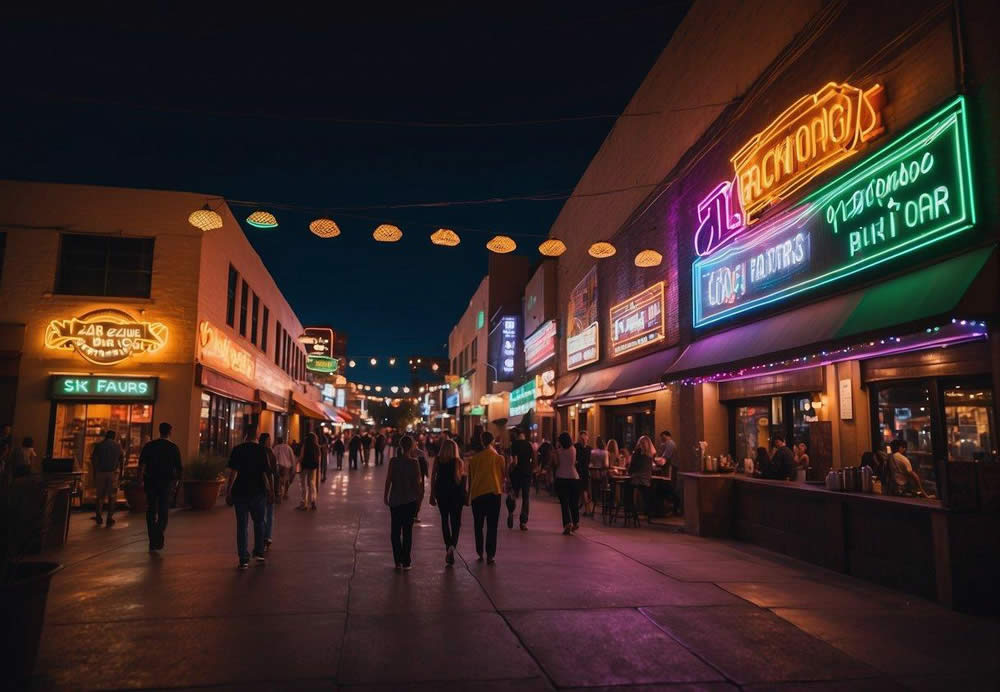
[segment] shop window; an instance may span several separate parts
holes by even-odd
[[[242,441],[248,425],[253,425],[253,415],[251,407],[247,404],[212,393],[202,392],[201,397],[199,432],[199,448],[202,453],[227,456],[232,448]]]
[[[259,298],[255,292],[252,297],[251,314],[251,328],[250,339],[252,344],[257,345],[257,341],[259,324]]]
[[[241,284],[240,309],[239,331],[240,335],[245,337],[247,332],[247,323],[248,301],[249,288],[247,283],[244,279]]]
[[[236,299],[238,279],[238,271],[230,264],[228,278],[227,297],[226,322],[228,326],[233,327],[235,323],[235,315]]]
[[[261,328],[260,347],[263,352],[266,353],[268,348],[269,324],[269,310],[265,305],[263,308]]]
[[[132,238],[86,234],[62,234],[55,292],[60,294],[149,298],[150,294],[154,243],[154,238]]]
[[[5,255],[6,239],[7,235],[6,232],[0,232],[0,280],[2,280],[3,268]]]
[[[471,346],[471,364],[474,365],[477,363],[478,353],[478,337],[473,339]]]
[[[944,388],[944,414],[947,438],[948,461],[995,461],[997,457],[996,443],[993,431],[994,425],[993,395],[991,389],[957,385]]]
[[[735,448],[732,455],[738,459],[755,458],[757,449],[762,447],[769,450],[771,446],[772,415],[772,405],[768,399],[763,401],[735,407],[731,416],[734,433]]]
[[[891,440],[898,439],[905,441],[907,445],[906,455],[910,460],[914,469],[924,481],[934,482],[936,478],[934,462],[933,418],[935,414],[930,382],[901,383],[878,387],[877,422],[882,450],[887,452]]]

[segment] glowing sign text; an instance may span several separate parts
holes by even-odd
[[[84,359],[97,365],[110,365],[120,363],[136,353],[156,353],[166,344],[168,331],[166,326],[158,322],[140,322],[126,312],[115,309],[100,309],[74,318],[52,321],[48,324],[44,338],[45,348],[56,350],[62,349],[75,351]]]
[[[665,338],[665,325],[663,316],[664,306],[664,283],[662,281],[614,306],[610,310],[611,340],[611,352],[613,356],[618,356],[649,345]]]
[[[210,322],[204,321],[199,326],[199,359],[204,363],[228,371],[239,374],[250,381],[254,380],[256,372],[254,356],[248,351],[239,346],[220,329],[216,328]]]
[[[81,376],[52,376],[50,394],[53,399],[127,400],[153,401],[156,397],[157,378],[144,378]]]

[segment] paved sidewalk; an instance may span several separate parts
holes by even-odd
[[[820,690],[996,690],[1000,674],[1000,622],[960,615],[926,602],[740,544],[704,540],[661,528],[608,528],[586,519],[576,537],[561,536],[557,504],[543,495],[532,499],[530,531],[507,530],[502,516],[497,565],[476,563],[469,510],[464,513],[459,564],[446,568],[437,510],[425,505],[415,531],[414,570],[394,573],[388,537],[389,514],[380,501],[385,468],[330,473],[317,512],[296,512],[291,500],[279,506],[268,565],[237,572],[233,512],[222,504],[210,512],[177,511],[171,514],[164,553],[148,554],[143,517],[121,513],[114,529],[97,528],[85,513],[73,515],[70,543],[55,556],[67,566],[53,581],[38,667],[37,689],[198,688],[244,690],[534,690],[631,685],[670,690],[797,689]]]

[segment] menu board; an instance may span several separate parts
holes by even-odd
[[[567,356],[567,369],[576,369],[595,362],[599,359],[598,335],[597,271],[596,266],[591,268],[570,294],[567,312],[566,348]]]
[[[662,281],[610,308],[611,341],[611,354],[617,356],[642,348],[665,338],[665,331],[663,314],[664,308],[664,283]]]

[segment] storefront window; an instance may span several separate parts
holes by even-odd
[[[887,451],[891,440],[898,439],[905,441],[907,445],[906,455],[923,480],[935,482],[935,473],[933,459],[933,432],[932,417],[934,408],[929,383],[925,382],[895,384],[879,388],[878,395],[878,423],[880,432],[881,448]]]
[[[963,387],[959,384],[944,389],[944,407],[949,461],[995,461],[997,456],[993,431],[994,416],[992,391],[988,388]]]
[[[203,453],[227,456],[232,448],[242,442],[246,425],[252,424],[253,413],[251,405],[208,392],[202,392],[201,397],[199,432],[199,450]]]
[[[772,413],[771,400],[762,400],[761,402],[735,407],[731,417],[734,428],[734,436],[735,447],[733,454],[735,458],[754,458],[758,447],[769,449],[771,445]],[[775,397],[779,402],[781,397]]]
[[[792,438],[791,442],[795,443],[802,442],[806,443],[807,448],[811,449],[810,438],[810,424],[819,421],[818,412],[814,407],[812,397],[805,395],[797,395],[792,398]]]

